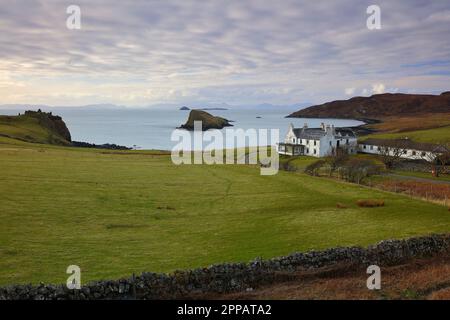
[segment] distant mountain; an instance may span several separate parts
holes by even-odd
[[[395,94],[387,93],[374,95],[370,97],[356,97],[346,100],[339,100],[309,107],[292,113],[287,117],[298,118],[331,118],[354,119],[380,119],[391,116],[405,116],[418,115],[432,113],[450,113],[450,92],[445,92],[439,95],[411,94],[403,94],[399,93]]]

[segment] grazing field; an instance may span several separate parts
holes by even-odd
[[[408,137],[410,139],[417,142],[431,143],[435,143],[439,144],[444,143],[450,143],[450,126],[441,127],[430,129],[411,131],[400,132],[394,133],[377,133],[364,136],[360,140],[362,141],[368,138],[387,139],[395,139]]]
[[[372,124],[367,126],[378,131],[388,133],[396,133],[408,131],[415,131],[420,130],[433,129],[441,127],[450,126],[450,113],[430,113],[428,114],[411,116],[407,117],[404,116],[388,117],[383,118],[381,123]]]
[[[260,176],[258,167],[245,165],[192,165],[176,166],[171,163],[170,156],[160,152],[121,152],[31,144],[0,137],[0,285],[31,282],[65,282],[67,265],[76,264],[82,268],[82,282],[98,279],[115,278],[145,271],[163,271],[204,266],[227,261],[247,261],[259,256],[265,258],[306,250],[349,245],[367,245],[387,238],[401,238],[450,230],[450,214],[446,207],[398,195],[340,182],[281,171],[276,176]],[[357,207],[356,202],[362,199],[382,199],[386,205],[376,208]],[[346,206],[338,209],[337,202]]]

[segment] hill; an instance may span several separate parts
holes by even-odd
[[[69,145],[71,142],[71,137],[70,133],[61,117],[56,116],[51,113],[42,112],[39,110],[37,111],[27,111],[23,114],[19,114],[18,116],[0,116],[0,136],[7,137],[28,142],[43,143],[61,145]]]
[[[309,107],[292,113],[287,117],[310,118],[332,118],[355,119],[382,119],[386,117],[399,116],[415,116],[433,113],[450,113],[450,92],[445,92],[439,95],[407,94],[390,94],[392,93],[379,94],[368,97],[356,97],[346,100],[339,100]]]
[[[232,126],[227,119],[221,118],[223,117],[214,116],[207,112],[200,110],[196,109],[190,111],[189,117],[186,123],[179,128],[190,130],[194,130],[194,121],[202,121],[202,130],[204,131],[210,129],[221,129],[228,126]]]

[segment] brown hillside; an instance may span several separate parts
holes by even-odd
[[[393,94],[389,93],[374,95],[370,97],[355,97],[348,100],[339,100],[309,107],[305,109],[292,113],[287,117],[318,118],[332,118],[355,119],[381,119],[386,117],[399,116],[414,116],[433,113],[450,113],[450,92],[445,92],[439,95],[405,94]]]

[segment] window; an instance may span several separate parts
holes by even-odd
[[[415,156],[416,155],[416,151],[412,151],[412,155]]]
[[[407,154],[407,150],[403,150],[403,154]]]
[[[316,146],[316,140],[314,140],[314,146]]]
[[[309,153],[309,148],[307,148],[306,151],[306,153]]]
[[[332,141],[331,142],[330,140],[329,145],[332,146]]]
[[[349,143],[349,139],[346,139],[346,143],[348,146]]]
[[[370,148],[370,150],[373,150],[373,145],[371,145]]]
[[[426,154],[426,152],[422,152],[421,155],[423,158]]]
[[[316,149],[315,150],[314,148],[313,153],[316,154]]]
[[[292,138],[292,143],[295,143],[295,138]]]
[[[363,145],[363,149],[366,149],[367,146],[365,145]]]

